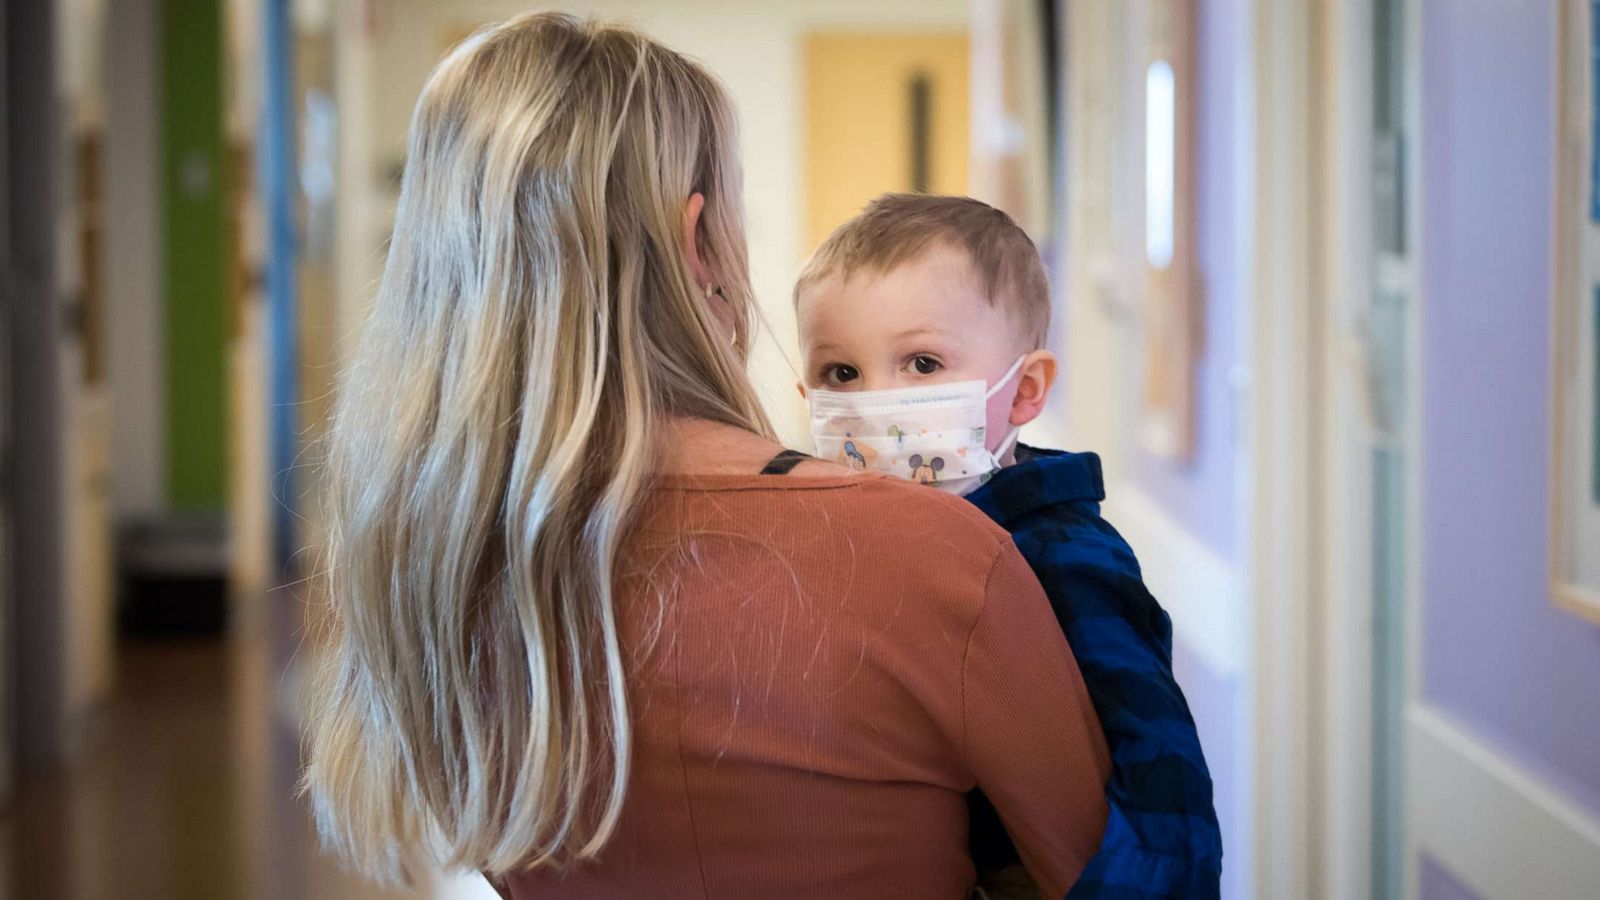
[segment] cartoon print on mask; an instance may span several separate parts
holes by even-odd
[[[941,457],[933,457],[925,462],[921,454],[913,454],[907,461],[913,472],[912,479],[920,484],[935,484],[938,480],[938,473],[943,470],[946,461]]]
[[[843,457],[839,461],[854,471],[866,471],[878,455],[877,451],[864,443],[854,440],[852,435],[847,433],[842,449]]]
[[[931,486],[958,496],[972,492],[1008,455],[1017,435],[1016,427],[1008,427],[997,448],[987,447],[989,407],[1027,361],[1023,354],[998,381],[971,380],[868,391],[808,390],[812,435],[817,456],[859,471],[872,471]]]

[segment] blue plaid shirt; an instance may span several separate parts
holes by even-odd
[[[1098,513],[1105,494],[1099,458],[1093,454],[1018,447],[1016,464],[1000,471],[967,498],[1009,532],[1043,585],[1079,666],[1109,744],[1112,768],[1106,791],[1110,814],[1101,846],[1067,896],[1069,900],[1210,900],[1219,897],[1222,848],[1209,775],[1191,713],[1171,669],[1171,621],[1143,584],[1138,562],[1128,544]],[[1017,861],[1016,853],[992,806],[976,792],[971,799],[973,858],[979,869],[999,868]]]

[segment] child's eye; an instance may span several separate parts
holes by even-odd
[[[858,379],[861,375],[856,368],[847,364],[835,364],[825,368],[822,374],[825,382],[834,386],[839,386]]]
[[[924,355],[920,355],[912,358],[912,366],[918,374],[925,375],[930,375],[938,371],[942,368],[942,364],[937,360],[929,356]]]

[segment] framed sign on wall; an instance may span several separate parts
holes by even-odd
[[[1159,458],[1182,463],[1192,459],[1196,426],[1196,380],[1200,349],[1201,300],[1196,272],[1196,225],[1197,217],[1195,0],[1153,0],[1148,4],[1147,53],[1143,84],[1145,119],[1145,273],[1147,300],[1143,341],[1144,383],[1137,434],[1143,449]]]
[[[1551,593],[1557,605],[1600,623],[1600,90],[1600,0],[1564,0],[1561,6],[1560,48],[1556,56],[1556,165],[1553,181],[1553,262],[1551,314],[1552,361],[1551,384]]]

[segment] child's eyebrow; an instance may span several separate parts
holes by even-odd
[[[946,337],[946,332],[942,329],[930,326],[926,326],[905,330],[893,336],[899,340],[922,337],[935,337],[942,338]]]

